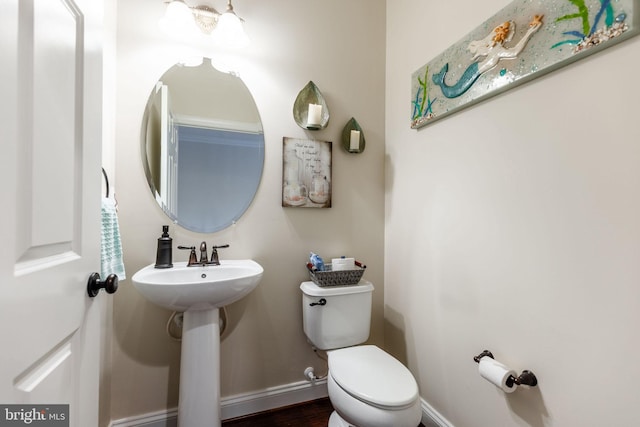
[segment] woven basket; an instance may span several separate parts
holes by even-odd
[[[345,286],[358,284],[361,279],[366,268],[366,266],[361,263],[356,261],[356,269],[349,270],[331,271],[331,265],[325,265],[325,271],[318,271],[313,269],[310,263],[307,264],[311,280],[317,285],[321,287],[336,286]]]

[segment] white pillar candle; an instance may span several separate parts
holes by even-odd
[[[360,131],[356,130],[351,130],[350,135],[350,151],[359,151],[360,143]]]
[[[314,104],[309,104],[308,111],[307,125],[312,126],[318,126],[321,124],[322,110],[322,105]]]

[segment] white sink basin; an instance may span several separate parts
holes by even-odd
[[[166,269],[156,269],[152,264],[136,272],[132,278],[134,285],[139,292],[150,301],[162,307],[176,311],[203,310],[221,307],[232,303],[242,298],[251,292],[258,285],[263,273],[263,267],[253,260],[222,260],[221,265],[197,266],[186,267],[186,262],[174,263],[174,267]]]

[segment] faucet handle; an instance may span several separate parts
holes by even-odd
[[[178,246],[178,249],[185,250],[190,250],[189,260],[188,261],[187,266],[198,264],[195,246]]]
[[[228,248],[230,244],[226,244],[224,245],[216,245],[212,246],[212,252],[210,264],[215,265],[220,265],[219,257],[217,251],[217,249],[222,248]]]

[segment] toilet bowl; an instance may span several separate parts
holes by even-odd
[[[421,421],[421,409],[417,383],[407,368],[394,358],[376,346],[366,345],[328,351],[329,369],[327,380],[330,399],[335,410],[329,423],[329,427],[355,426],[360,427],[416,427]]]
[[[327,381],[329,397],[335,410],[329,421],[329,427],[417,427],[421,420],[421,408],[418,386],[410,371],[398,360],[374,345],[359,345],[368,339],[369,333],[373,284],[363,280],[358,285],[321,287],[312,282],[303,282],[300,287],[303,293],[303,323],[305,334],[315,348],[328,351],[328,370]]]

